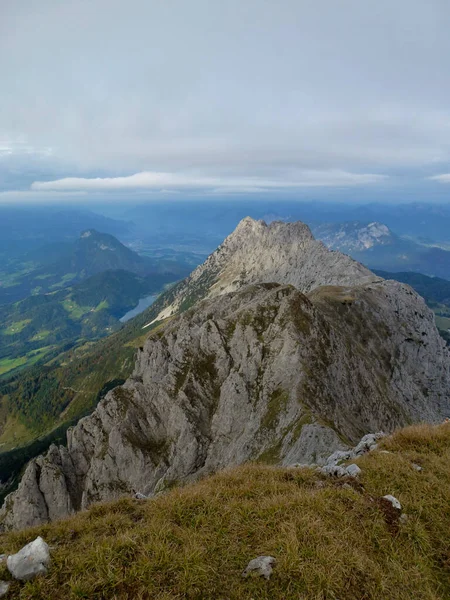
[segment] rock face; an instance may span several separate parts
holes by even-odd
[[[217,270],[219,250],[175,292],[173,309],[181,310],[188,294],[192,294],[194,277],[211,283],[201,292],[209,298],[154,329],[138,354],[134,372],[124,385],[111,391],[92,414],[68,432],[68,448],[52,446],[47,454],[30,461],[17,491],[7,497],[0,516],[4,528],[23,527],[62,517],[100,500],[107,500],[138,491],[146,496],[225,467],[252,460],[281,464],[306,463],[324,464],[332,451],[347,449],[368,432],[393,429],[414,421],[438,421],[449,415],[450,363],[448,352],[435,327],[433,316],[420,297],[404,284],[380,279],[344,255],[329,252],[314,240],[304,224],[260,224],[247,219],[237,228],[239,238],[264,240],[257,247],[279,252],[282,258],[267,253],[261,258],[263,279],[276,281],[249,285],[233,283],[231,272],[246,267],[246,278],[257,279],[257,261],[240,254],[241,266],[229,249],[234,245],[233,235],[226,240],[228,260]],[[292,273],[284,261],[294,256],[299,273]],[[227,285],[240,289],[226,294]],[[309,248],[316,259],[304,253]]]

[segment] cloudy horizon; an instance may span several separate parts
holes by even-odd
[[[364,3],[359,0],[279,0],[213,2],[204,0],[157,2],[138,0],[80,0],[74,4],[54,1],[6,0],[1,7],[0,38],[2,93],[0,97],[0,204],[57,199],[133,197],[183,197],[193,193],[206,196],[287,194],[299,198],[310,192],[326,200],[334,190],[357,190],[361,199],[372,197],[403,200],[412,190],[423,200],[448,201],[450,189],[450,80],[447,75],[450,58],[450,5],[444,0],[404,0]]]

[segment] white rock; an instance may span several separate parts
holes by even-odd
[[[139,492],[137,492],[136,494],[135,492],[134,498],[140,500],[145,500],[149,497]]]
[[[258,574],[265,577],[266,580],[269,580],[276,562],[275,558],[271,556],[260,556],[256,558],[251,560],[242,574],[242,577],[247,577],[253,571],[257,571]]]
[[[362,472],[359,466],[355,464],[350,464],[345,469],[348,475],[352,477],[358,477],[361,473]]]
[[[346,476],[348,474],[345,468],[341,466],[337,465],[326,465],[317,469],[317,472],[330,477],[336,477],[338,478]]]
[[[399,522],[403,525],[407,523],[409,519],[409,516],[405,513],[404,513],[400,516],[399,521]]]
[[[391,503],[393,507],[399,510],[401,510],[402,509],[401,504],[397,498],[396,498],[392,495],[386,495],[382,497],[387,500]]]
[[[26,545],[16,554],[8,556],[7,561],[7,565],[8,569],[14,578],[25,581],[32,579],[38,575],[47,573],[47,567],[50,561],[50,557],[48,545],[41,537],[37,537],[34,541]]]
[[[368,434],[364,436],[354,450],[354,454],[357,456],[376,449],[378,440],[385,436],[384,432],[380,432],[373,434]]]
[[[415,463],[412,463],[412,465],[413,469],[419,472],[423,470],[423,468],[419,465]]]
[[[326,465],[336,465],[343,461],[350,459],[353,455],[353,452],[350,450],[345,451],[337,450],[330,456],[328,458],[326,462]]]
[[[0,598],[6,596],[7,593],[10,587],[10,582],[2,581],[0,581]]]

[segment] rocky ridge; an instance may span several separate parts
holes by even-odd
[[[223,468],[252,460],[287,465],[298,463],[324,464],[332,451],[344,451],[369,431],[388,431],[413,421],[440,421],[449,415],[450,356],[434,325],[433,315],[419,296],[408,286],[376,277],[355,261],[316,242],[305,225],[275,223],[270,226],[245,218],[236,231],[172,296],[172,312],[179,311],[195,292],[209,298],[154,329],[137,357],[134,373],[124,385],[110,392],[93,413],[68,432],[68,448],[52,446],[47,454],[30,461],[17,491],[8,496],[0,513],[3,528],[21,528],[66,516],[99,500],[108,500],[137,491],[148,496]],[[258,254],[262,271],[258,277]]]
[[[305,294],[322,285],[352,285],[382,280],[365,267],[348,256],[337,252],[328,250],[324,244],[314,238],[308,226],[302,222],[286,223],[276,221],[269,224],[247,217],[240,222],[236,229],[191,275],[178,285],[166,306],[156,318],[148,325],[173,315],[191,306],[200,299],[209,298],[237,290],[248,284],[276,282],[282,284],[291,284]]]

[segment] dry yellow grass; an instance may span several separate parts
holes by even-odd
[[[150,599],[161,600],[190,599],[232,600],[236,599],[367,600],[449,600],[450,593],[450,424],[438,426],[422,426],[405,429],[385,440],[382,446],[389,454],[377,451],[357,460],[363,472],[359,482],[350,487],[321,478],[312,471],[249,465],[223,472],[193,485],[173,490],[166,495],[150,501],[121,500],[111,504],[96,505],[90,510],[67,520],[22,532],[0,536],[0,552],[14,552],[39,534],[52,546],[52,565],[47,576],[25,584],[14,582],[9,596],[19,599]],[[241,579],[241,574],[249,560],[261,554],[272,554],[278,561],[270,582],[260,578]],[[405,524],[397,524],[378,499],[389,492],[399,499],[409,517]],[[419,463],[424,469],[417,473],[411,462]],[[0,579],[9,577],[3,568]]]

